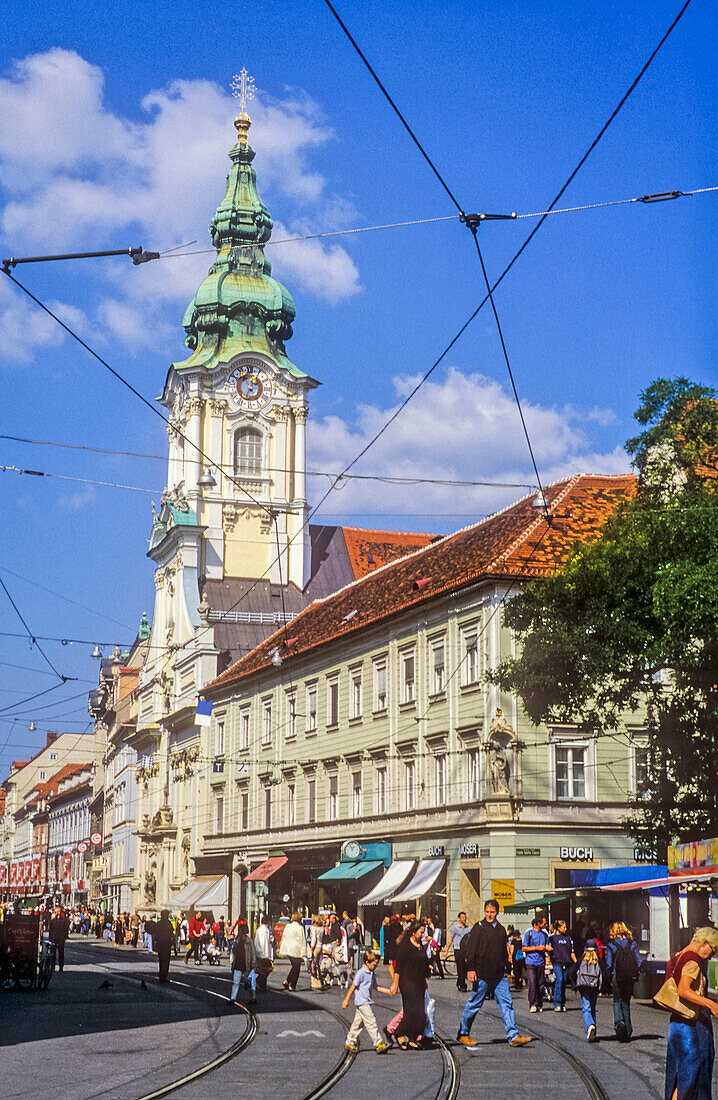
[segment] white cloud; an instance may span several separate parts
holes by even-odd
[[[63,494],[58,497],[58,506],[67,511],[79,511],[90,506],[95,504],[97,497],[96,488],[92,485],[85,485],[75,491],[69,493]]]
[[[0,365],[9,366],[23,365],[31,361],[39,350],[60,345],[66,337],[55,321],[19,292],[15,290],[7,279],[0,275],[0,331],[2,335],[2,346],[0,352]],[[53,303],[51,307],[67,321],[72,311],[81,316],[81,311],[61,303]]]
[[[497,382],[478,374],[465,374],[452,367],[442,381],[428,381],[351,473],[438,479],[536,484],[515,402]],[[422,513],[486,514],[531,491],[525,488],[455,487],[432,485],[398,486],[374,481],[350,481],[341,491],[330,496],[323,510],[332,513],[388,512],[407,515]],[[578,472],[623,473],[629,469],[628,457],[621,448],[602,454],[593,448],[583,426],[590,418],[579,412],[524,403],[524,414],[543,484]],[[385,408],[365,404],[359,407],[354,424],[332,415],[313,425],[307,436],[310,452],[309,469],[338,472],[364,447],[397,407]],[[398,398],[403,400],[419,379],[405,377],[393,379]],[[428,515],[424,526],[428,529],[439,524],[438,519]],[[311,477],[315,501],[324,492]]]
[[[209,80],[180,80],[146,95],[140,105],[147,119],[131,122],[108,109],[104,102],[104,74],[73,51],[54,49],[16,62],[9,78],[0,80],[0,182],[8,195],[0,225],[14,252],[41,244],[45,251],[123,239],[159,250],[196,238],[200,249],[209,244],[207,224],[220,198],[228,165],[227,152],[235,136],[231,125],[238,103]],[[295,225],[325,227],[328,214],[346,219],[350,205],[328,194],[325,179],[309,167],[310,154],[333,137],[314,102],[304,94],[291,89],[282,101],[259,95],[252,103],[252,139],[261,189],[284,193]],[[333,303],[359,290],[358,270],[343,246],[315,241],[273,249],[272,259],[281,280],[285,271],[295,282]],[[165,300],[190,299],[212,256],[150,264],[158,274],[134,282],[153,282]],[[136,287],[125,271],[121,295],[137,302]]]

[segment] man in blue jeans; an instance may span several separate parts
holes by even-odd
[[[487,995],[493,996],[498,1004],[510,1047],[519,1047],[531,1042],[531,1038],[519,1035],[516,1026],[514,1010],[508,984],[507,972],[509,968],[508,944],[506,930],[498,922],[499,904],[492,898],[484,904],[485,919],[474,925],[469,935],[463,939],[463,946],[467,980],[472,984],[472,991],[462,1015],[456,1041],[469,1048],[475,1048],[479,1045],[469,1036],[471,1026]]]
[[[527,974],[528,998],[531,1012],[541,1012],[543,1003],[543,991],[545,975],[545,967],[547,955],[552,952],[548,937],[544,930],[546,923],[545,916],[537,914],[532,921],[532,926],[524,935],[522,942],[524,951]]]
[[[566,1011],[565,1003],[566,997],[566,984],[568,972],[571,964],[577,962],[571,938],[567,933],[566,921],[558,920],[555,926],[555,931],[548,939],[553,950],[552,961],[555,978],[554,995],[554,1012]]]

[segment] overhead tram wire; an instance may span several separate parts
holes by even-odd
[[[9,591],[1,576],[0,578],[0,585],[25,629],[31,641],[37,648],[46,663],[62,683],[75,679],[74,677],[67,677],[60,673],[39,644],[36,637],[32,632]]]

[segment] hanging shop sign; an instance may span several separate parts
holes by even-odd
[[[578,847],[560,847],[560,857],[562,861],[592,861],[594,857],[592,848],[580,846]]]
[[[491,879],[491,897],[498,901],[502,909],[515,903],[515,879]]]

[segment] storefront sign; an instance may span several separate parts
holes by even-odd
[[[592,848],[588,847],[560,847],[560,857],[562,861],[592,861],[594,857]]]
[[[533,858],[540,857],[540,848],[515,848],[515,854],[517,858]]]
[[[668,862],[669,872],[691,869],[711,869],[718,866],[718,837],[698,841],[694,841],[678,846],[668,846]]]
[[[515,903],[515,879],[491,879],[491,896],[499,902],[502,909]]]
[[[429,857],[440,857],[444,856],[444,845],[435,845],[429,847]]]
[[[105,870],[109,865],[109,857],[104,856],[102,857],[98,857],[92,860],[92,871],[95,872]]]
[[[659,862],[659,858],[656,851],[648,851],[636,848],[635,847],[633,854],[634,862],[655,864]]]

